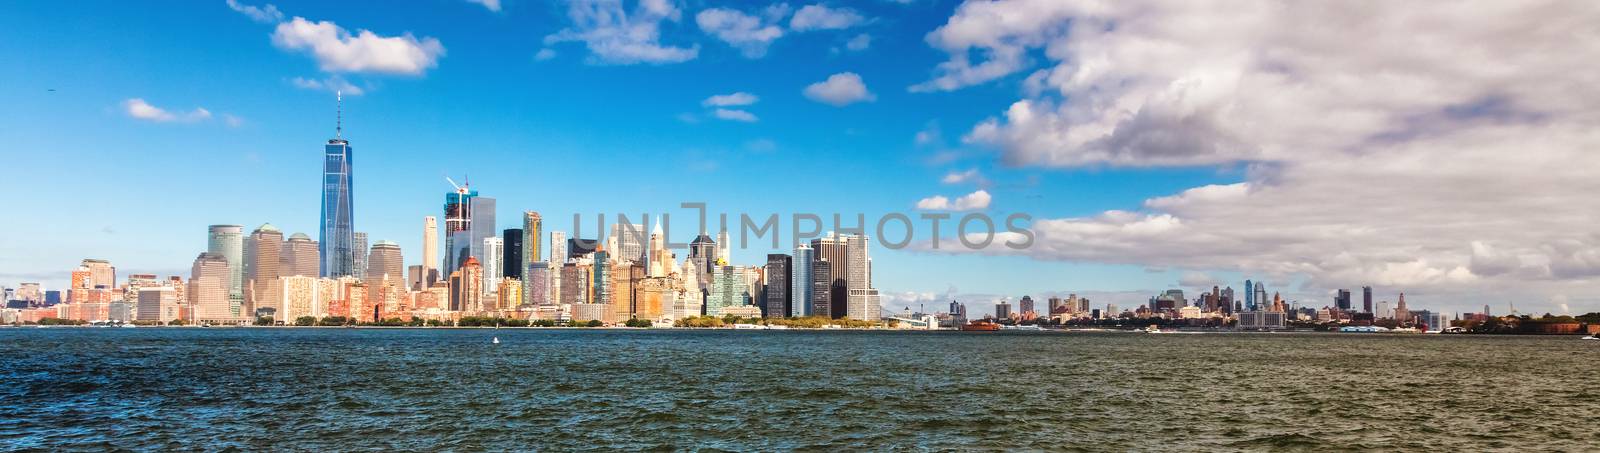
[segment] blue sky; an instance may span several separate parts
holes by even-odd
[[[0,243],[0,284],[39,280],[58,288],[80,258],[106,258],[126,273],[186,274],[210,224],[274,225],[316,236],[320,147],[334,132],[334,82],[358,88],[344,97],[345,136],[354,148],[356,230],[401,243],[409,265],[419,259],[421,216],[439,214],[446,173],[499,200],[500,228],[510,228],[524,208],[543,212],[552,229],[569,230],[570,214],[668,212],[687,218],[680,201],[706,201],[713,213],[909,213],[928,196],[959,197],[982,189],[993,201],[975,210],[1000,217],[1017,211],[1057,221],[1049,251],[1001,256],[874,250],[876,286],[888,293],[920,293],[891,299],[929,301],[950,289],[979,298],[1060,292],[1102,293],[1116,301],[1186,282],[1185,290],[1260,274],[1308,299],[1370,281],[1425,290],[1468,280],[1440,262],[1476,257],[1478,242],[1494,245],[1502,232],[1467,235],[1432,260],[1381,262],[1380,254],[1285,250],[1308,255],[1279,257],[1270,243],[1252,245],[1278,261],[1232,258],[1236,251],[1182,249],[1181,237],[1099,238],[1098,226],[1129,231],[1143,220],[1180,219],[1186,228],[1214,224],[1177,205],[1207,194],[1261,194],[1310,165],[1283,156],[1278,136],[1224,133],[1234,151],[1192,152],[1215,144],[1173,126],[1146,148],[1079,150],[1080,141],[1050,129],[1098,115],[1059,73],[1082,59],[1069,26],[1082,11],[1042,11],[1036,25],[949,27],[985,18],[983,7],[1018,12],[1040,5],[961,4],[949,1],[794,3],[785,7],[743,2],[624,2],[618,9],[637,25],[648,20],[647,6],[667,5],[672,17],[651,22],[655,36],[623,43],[693,53],[692,58],[609,61],[583,16],[615,2],[495,2],[495,8],[465,1],[391,2],[301,2],[245,3],[218,1],[156,6],[123,2],[13,2],[0,7],[0,94],[0,152],[6,161],[4,202],[11,207]],[[317,54],[315,43],[297,45],[274,37],[297,18],[376,38],[402,38],[442,49],[423,56]],[[754,52],[723,39],[700,17],[711,10],[737,12],[782,35]],[[857,74],[871,95],[841,106],[811,98],[805,88],[843,73]],[[741,92],[759,101],[729,107],[756,121],[720,120],[706,99]],[[809,6],[846,17],[844,22],[800,27],[798,17]],[[1062,121],[1039,126],[1007,111],[1023,101]],[[1515,294],[1541,300],[1585,287],[1583,282]],[[736,262],[758,264],[768,249],[735,251]],[[1146,201],[1209,187],[1219,188],[1165,204]],[[974,170],[981,180],[942,184],[946,175]],[[161,111],[141,117],[129,110],[135,99]],[[1138,253],[1104,245],[1151,242]],[[1254,94],[1247,87],[1222,96],[1244,101]],[[687,224],[676,224],[677,241],[688,239]],[[384,66],[393,57],[417,67]],[[986,61],[1004,69],[984,75]],[[1196,252],[1221,258],[1196,262]]]

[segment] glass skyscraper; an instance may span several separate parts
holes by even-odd
[[[352,190],[352,149],[347,141],[342,138],[342,124],[336,131],[336,138],[327,141],[324,155],[321,222],[319,240],[319,252],[321,263],[321,276],[334,278],[355,275],[355,241],[353,225]]]

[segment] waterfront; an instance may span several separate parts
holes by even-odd
[[[921,448],[926,449],[1312,449],[1591,450],[1600,444],[1600,428],[1586,421],[1600,410],[1595,345],[1570,337],[1290,334],[981,333],[764,331],[436,329],[140,329],[0,329],[0,450],[25,449],[437,449],[673,449],[695,447],[732,450]]]

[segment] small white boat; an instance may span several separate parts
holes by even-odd
[[[1592,336],[1593,335],[1589,336],[1585,336],[1580,339],[1584,340],[1600,340],[1600,337]]]
[[[492,342],[492,344],[500,344],[500,339],[499,341],[498,337],[493,337]]]

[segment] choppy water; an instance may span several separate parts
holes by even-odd
[[[842,449],[977,450],[1012,449],[1137,450],[1206,449],[1600,450],[1600,346],[1568,337],[1371,336],[1320,334],[1192,335],[1097,334],[544,330],[190,329],[0,329],[0,449],[295,450],[406,449],[721,449],[725,450]]]

